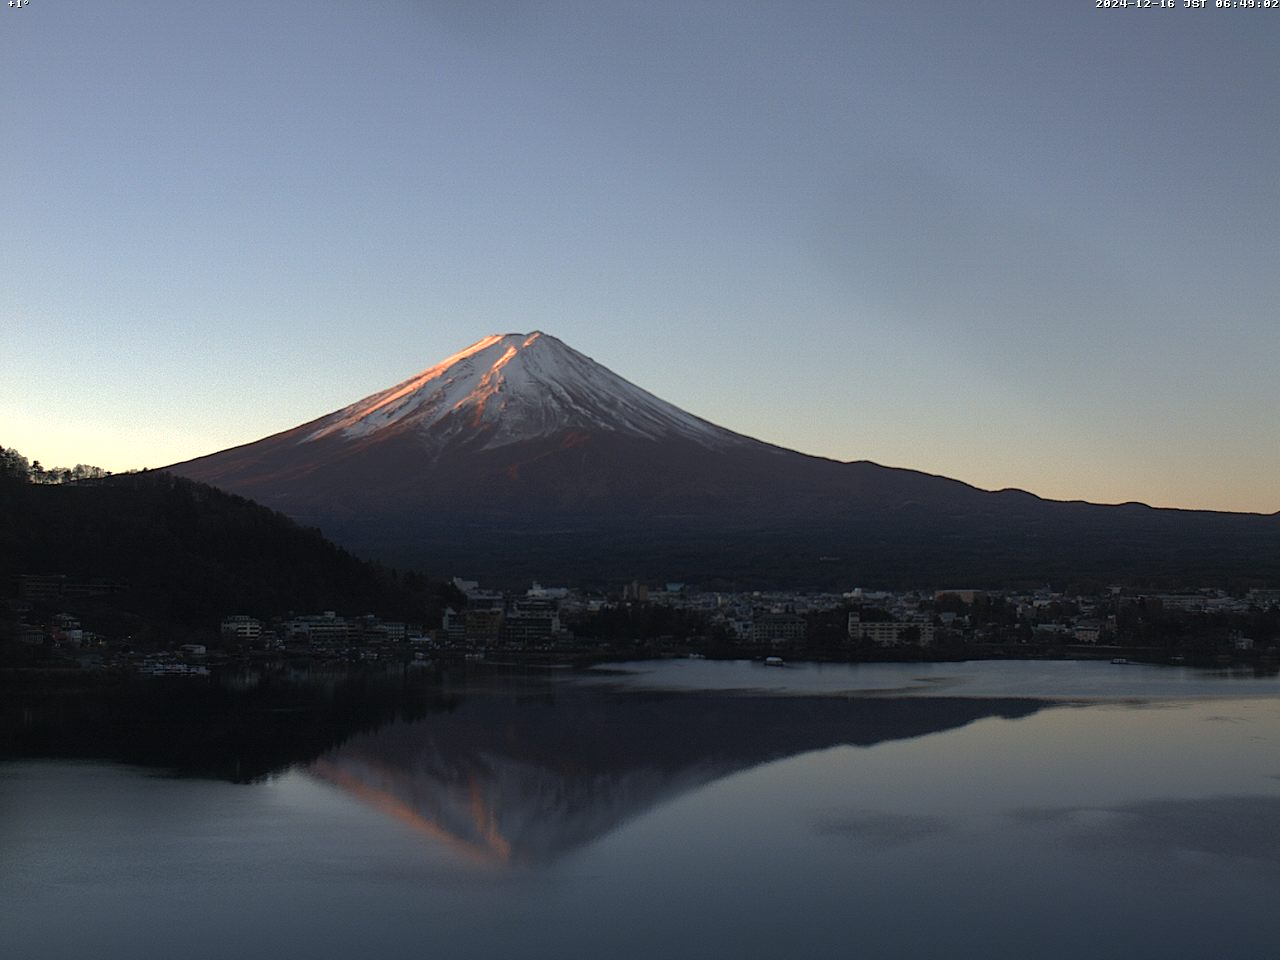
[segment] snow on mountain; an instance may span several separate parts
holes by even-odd
[[[712,449],[754,442],[690,414],[640,388],[549,335],[536,331],[529,334],[493,334],[393,387],[363,399],[325,418],[300,444],[335,436],[350,440],[361,439],[392,427],[415,430],[427,446],[440,446],[457,436],[479,432],[486,436],[485,449],[573,430],[628,433],[650,439],[685,438]]]

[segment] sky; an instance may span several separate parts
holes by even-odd
[[[1046,497],[1269,513],[1280,510],[1280,315],[1280,9],[1096,8],[1095,0],[862,2],[502,2],[498,0],[261,0],[255,4],[31,0],[21,9],[0,5],[0,236],[0,443],[48,466],[156,467],[248,442],[318,417],[402,380],[491,333],[544,330],[668,401],[735,431],[816,455],[921,469],[992,489],[1019,487]]]

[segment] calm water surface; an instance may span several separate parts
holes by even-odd
[[[75,711],[25,708],[18,721],[50,744],[0,764],[0,956],[17,958],[260,957],[827,957],[1260,957],[1274,954],[1274,910],[1280,883],[1280,681],[1250,674],[1088,663],[998,663],[771,668],[690,660],[543,678],[449,679],[387,715],[359,711],[331,690],[322,708],[351,721],[310,740],[299,758],[238,754],[221,781],[164,744],[201,734],[169,713],[132,716],[122,727],[148,744],[152,760],[101,735],[89,759],[75,759],[41,723],[89,723]],[[238,719],[224,733],[231,746],[261,723],[263,736],[317,730],[316,705],[233,700]]]

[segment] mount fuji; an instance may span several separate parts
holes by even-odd
[[[639,388],[555,338],[536,331],[530,334],[491,335],[406,381],[324,418],[304,442],[311,442],[335,435],[351,441],[392,429],[411,429],[426,449],[439,450],[454,441],[482,440],[482,447],[489,449],[574,431],[624,434],[655,441],[670,439],[690,440],[714,450],[754,442],[689,414]]]
[[[537,331],[489,336],[399,384],[280,434],[166,468],[272,506],[363,554],[440,573],[458,572],[506,583],[532,577],[606,581],[636,577],[763,585],[944,584],[1132,577],[1210,582],[1227,577],[1270,579],[1280,571],[1280,518],[1049,501],[1021,491],[989,492],[946,478],[859,461],[845,463],[808,455],[759,441],[708,422],[649,393],[552,336]]]

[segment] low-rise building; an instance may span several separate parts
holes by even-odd
[[[777,646],[803,642],[807,635],[807,624],[804,618],[798,614],[787,612],[769,612],[757,614],[753,619],[751,633],[752,641],[756,643],[770,643]]]
[[[512,601],[502,623],[501,636],[507,643],[526,644],[553,640],[561,636],[562,632],[557,603],[551,599],[527,597]]]
[[[313,644],[324,645],[333,645],[346,643],[359,633],[359,628],[342,617],[337,616],[335,611],[325,611],[323,615],[296,617],[285,622],[284,626],[287,636],[293,639],[304,638]]]
[[[883,647],[902,645],[929,646],[935,641],[935,626],[931,621],[923,619],[904,621],[891,620],[863,622],[858,612],[849,614],[848,629],[849,638],[854,641],[870,642]]]
[[[1103,631],[1103,626],[1101,622],[1094,620],[1081,620],[1076,623],[1072,631],[1075,641],[1079,643],[1097,643],[1101,638]]]
[[[262,623],[255,618],[245,615],[233,615],[224,618],[221,622],[220,629],[221,636],[225,639],[231,639],[243,642],[251,642],[260,638],[262,631]]]

